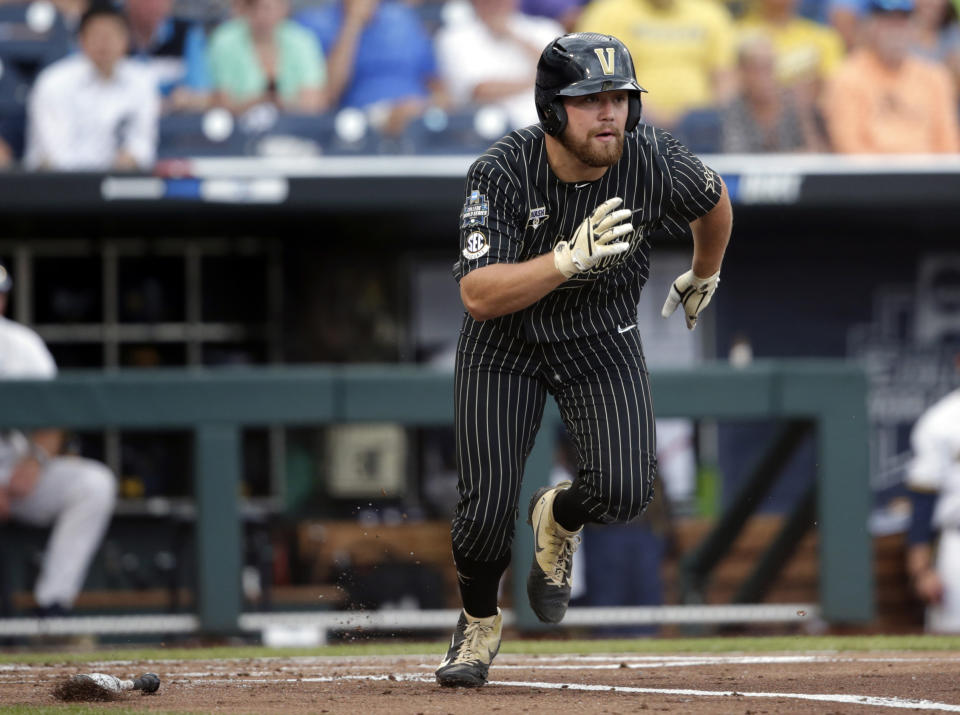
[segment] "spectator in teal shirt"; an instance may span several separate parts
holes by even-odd
[[[388,133],[398,133],[410,119],[421,114],[430,105],[445,107],[447,102],[439,76],[432,42],[415,10],[402,3],[390,0],[340,0],[323,6],[310,8],[298,13],[295,19],[314,32],[326,53],[329,70],[328,92],[332,106],[364,108],[378,129]]]
[[[325,110],[327,104],[325,87],[326,71],[323,55],[319,45],[312,33],[287,18],[289,9],[287,0],[238,0],[239,16],[220,25],[211,36],[208,57],[213,86],[216,93],[216,102],[236,112],[241,112],[256,104],[270,101],[286,112],[315,113]]]

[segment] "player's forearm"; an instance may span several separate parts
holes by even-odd
[[[732,209],[725,185],[723,185],[720,199],[711,211],[691,224],[694,242],[692,268],[695,275],[700,278],[707,278],[717,273],[720,269],[726,248],[730,239],[733,218]]]
[[[60,430],[49,429],[35,431],[29,437],[29,450],[17,463],[12,470],[7,487],[7,495],[9,499],[16,500],[22,499],[30,495],[35,489],[41,474],[49,459],[58,453],[62,445],[62,434]]]
[[[914,593],[924,602],[930,604],[942,603],[944,596],[944,586],[940,575],[934,566],[932,545],[928,544],[915,544],[909,548],[907,556],[907,568],[909,577]]]
[[[932,544],[927,543],[912,544],[908,549],[906,562],[908,575],[914,580],[923,572],[933,568]]]
[[[463,278],[460,283],[461,298],[466,309],[475,320],[482,321],[513,313],[531,305],[563,283],[567,279],[557,270],[552,252],[521,263],[505,263],[491,264],[475,270]]]
[[[340,33],[328,57],[326,67],[327,74],[326,91],[327,98],[332,106],[339,102],[352,76],[359,42],[359,38],[365,25],[357,20],[345,21]]]

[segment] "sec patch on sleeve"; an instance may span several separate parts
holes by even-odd
[[[490,248],[489,240],[485,233],[479,230],[472,232],[467,236],[464,247],[462,252],[463,256],[469,260],[474,260],[483,256],[489,252]]]

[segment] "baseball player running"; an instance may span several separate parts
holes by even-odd
[[[675,280],[662,311],[666,318],[680,305],[691,330],[713,294],[733,221],[724,181],[667,132],[640,123],[641,93],[628,50],[614,37],[582,32],[558,38],[545,48],[538,63],[535,97],[540,123],[508,134],[471,165],[460,225],[460,256],[454,272],[466,310],[459,339],[455,375],[455,425],[460,497],[452,523],[452,544],[463,608],[447,655],[435,673],[440,685],[483,686],[500,644],[502,616],[496,603],[499,581],[509,563],[523,469],[538,430],[548,392],[555,397],[577,453],[578,470],[574,481],[539,490],[525,512],[534,532],[535,554],[526,585],[531,606],[541,621],[555,624],[563,618],[570,598],[572,558],[584,523],[623,523],[640,515],[652,496],[656,470],[654,421],[646,368],[636,324],[637,303],[649,270],[650,233],[658,229],[677,236],[693,229],[693,267]]]
[[[907,569],[915,594],[927,604],[926,627],[930,632],[960,633],[960,389],[955,389],[930,407],[920,418],[912,430],[911,439],[914,456],[908,470],[906,481],[913,506],[912,520],[908,534]],[[955,358],[957,368],[960,373],[960,351]]]
[[[113,510],[116,489],[113,474],[103,465],[94,461],[71,456],[57,456],[63,441],[62,431],[55,429],[34,430],[29,436],[21,432],[0,430],[0,521],[11,518],[39,526],[53,525],[34,592],[39,616],[61,615],[70,609],[83,584],[89,564],[104,534]],[[57,374],[54,360],[41,338],[31,329],[3,317],[12,281],[4,266],[0,264],[0,379],[51,379]]]

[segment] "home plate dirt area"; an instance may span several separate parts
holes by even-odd
[[[62,678],[78,673],[104,672],[128,679],[149,671],[159,674],[162,682],[158,694],[123,693],[116,702],[96,703],[97,710],[248,713],[392,713],[483,713],[628,713],[646,711],[688,713],[873,713],[903,710],[960,713],[960,653],[914,652],[832,652],[701,655],[499,655],[490,674],[490,683],[479,690],[438,688],[432,674],[441,654],[432,653],[421,656],[329,657],[279,657],[230,660],[105,661],[66,665],[0,665],[0,705],[56,706],[52,690]]]

